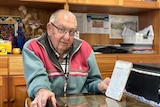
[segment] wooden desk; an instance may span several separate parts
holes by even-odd
[[[148,104],[142,102],[138,100],[133,97],[127,95],[123,95],[122,101],[119,102],[111,99],[107,97],[104,95],[92,95],[84,94],[81,94],[77,95],[71,95],[63,96],[59,96],[55,99],[57,99],[57,107],[155,107]],[[31,100],[29,98],[28,100],[28,105],[30,105],[25,107],[30,107]],[[51,106],[45,106],[48,107],[53,107]]]

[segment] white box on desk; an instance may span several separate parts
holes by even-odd
[[[154,36],[150,36],[138,35],[137,34],[134,36],[123,36],[123,43],[127,43],[140,44],[151,44],[152,46],[153,42]]]

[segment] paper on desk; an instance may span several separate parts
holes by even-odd
[[[125,27],[124,28],[122,34],[122,36],[135,36],[136,33],[139,33],[145,35],[143,36],[147,35],[150,36],[154,36],[153,26],[151,25],[137,32],[129,28]]]

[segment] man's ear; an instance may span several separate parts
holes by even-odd
[[[50,23],[47,23],[46,27],[47,29],[48,36],[50,36],[52,32],[52,27]]]

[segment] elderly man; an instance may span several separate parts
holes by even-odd
[[[75,15],[69,11],[61,9],[57,11],[52,14],[47,25],[47,32],[39,38],[32,39],[26,42],[23,48],[22,55],[23,55],[24,71],[28,91],[28,95],[33,98],[31,105],[33,107],[45,107],[48,100],[51,101],[52,105],[56,107],[56,102],[55,95],[65,94],[88,93],[92,93],[97,94],[105,92],[108,86],[110,79],[106,78],[102,82],[101,77],[95,58],[94,53],[92,49],[88,43],[80,39],[73,38],[77,31],[77,21]]]

